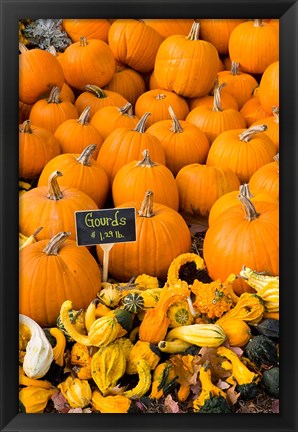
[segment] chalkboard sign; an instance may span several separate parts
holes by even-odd
[[[131,242],[136,241],[136,212],[135,208],[115,208],[111,209],[80,211],[75,212],[76,234],[77,242],[78,246],[89,246],[99,244],[107,244],[125,242]]]

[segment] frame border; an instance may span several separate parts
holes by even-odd
[[[297,237],[296,224],[298,212],[297,187],[297,166],[298,130],[297,126],[298,100],[297,88],[298,74],[297,46],[298,42],[298,1],[282,0],[229,0],[225,2],[221,0],[163,0],[142,1],[138,0],[89,0],[85,2],[66,0],[0,0],[1,31],[0,128],[1,143],[0,150],[0,200],[1,223],[0,274],[1,281],[0,300],[1,315],[0,364],[0,431],[80,430],[121,431],[186,431],[197,430],[213,432],[219,428],[223,431],[266,431],[291,432],[297,431],[297,397],[298,379],[297,368],[298,327],[297,312],[298,308],[297,295]],[[281,174],[280,179],[281,198],[280,203],[280,215],[281,284],[284,292],[281,297],[281,353],[280,414],[235,415],[225,414],[222,418],[215,415],[197,417],[193,414],[180,415],[124,414],[107,414],[102,417],[81,415],[67,416],[52,413],[48,417],[18,413],[18,366],[17,361],[18,299],[18,137],[16,125],[18,114],[18,45],[17,26],[19,18],[78,18],[108,18],[249,18],[280,18],[280,90],[281,107],[280,118],[280,136],[283,143],[280,153]]]

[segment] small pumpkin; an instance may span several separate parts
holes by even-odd
[[[274,161],[268,163],[257,169],[250,179],[249,182],[249,186],[252,192],[256,194],[261,193],[266,193],[271,195],[274,199],[279,200],[279,153],[273,157]]]
[[[266,117],[266,118],[259,120],[256,121],[251,125],[254,126],[261,124],[265,124],[267,126],[267,130],[263,132],[270,137],[274,143],[275,144],[276,152],[280,151],[279,150],[279,108],[277,107],[272,107],[272,115]]]
[[[245,102],[240,111],[240,112],[243,116],[245,120],[246,126],[248,128],[257,122],[257,124],[266,124],[262,121],[267,119],[265,118],[268,118],[268,114],[262,107],[258,96],[254,96]]]
[[[216,78],[215,84],[212,90],[206,95],[201,97],[193,98],[188,98],[188,104],[191,112],[196,107],[204,105],[211,109],[214,107],[214,92],[218,85],[218,81]],[[238,104],[234,96],[228,92],[225,92],[225,86],[222,86],[220,92],[220,101],[222,109],[226,109],[229,108],[233,109],[238,110]]]

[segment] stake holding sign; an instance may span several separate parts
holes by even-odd
[[[104,252],[103,263],[103,282],[107,281],[108,271],[109,252],[115,243],[124,242],[132,242],[136,241],[136,210],[133,208],[120,208],[97,210],[79,211],[75,212],[76,236],[78,246],[85,246],[100,245]]]

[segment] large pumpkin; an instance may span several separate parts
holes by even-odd
[[[271,114],[273,107],[279,107],[279,60],[269,65],[263,74],[261,78],[259,92],[260,102],[264,110]]]
[[[111,26],[110,22],[106,19],[63,19],[62,25],[66,32],[73,42],[78,42],[83,35],[88,39],[98,39],[108,43],[108,33]]]
[[[199,39],[199,33],[200,23],[194,22],[188,36],[178,35],[174,35],[167,38],[163,41],[158,50],[155,61],[154,72],[155,78],[159,84],[160,88],[172,91],[184,97],[197,97],[205,95],[210,91],[213,86],[218,71],[219,61],[218,53],[215,47],[208,42]]]
[[[190,232],[186,223],[178,212],[166,206],[157,203],[153,203],[153,195],[151,191],[147,191],[145,198],[142,202],[127,202],[116,208],[135,207],[137,211],[136,222],[136,242],[120,243],[114,245],[109,254],[109,274],[117,280],[124,281],[129,281],[133,275],[147,274],[165,280],[167,276],[167,272],[172,260],[182,253],[186,253],[190,250],[191,242]],[[103,253],[100,246],[96,246],[97,255],[101,263],[103,262]]]
[[[150,114],[148,111],[140,120],[134,129],[130,129],[122,127],[116,129],[107,136],[99,152],[97,159],[107,173],[111,185],[118,170],[123,166],[129,162],[140,159],[142,152],[146,149],[148,149],[153,160],[158,163],[165,164],[165,156],[163,148],[159,140],[155,136],[151,135],[145,131],[146,120]]]
[[[147,149],[143,151],[143,159],[138,161],[133,161],[120,168],[114,179],[112,187],[112,193],[114,205],[118,206],[126,202],[133,201],[138,201],[142,200],[146,191],[150,189],[154,194],[155,202],[166,205],[178,211],[179,205],[179,198],[177,185],[173,175],[169,169],[162,164],[158,164],[150,159],[149,151]]]
[[[146,25],[150,26],[154,29],[164,38],[166,38],[170,36],[180,34],[178,35],[183,35],[187,36],[188,35],[194,20],[192,19],[143,19]]]
[[[109,188],[109,183],[106,173],[99,163],[91,157],[96,150],[96,144],[91,144],[85,148],[81,154],[74,154],[68,153],[60,155],[50,160],[44,168],[39,178],[38,186],[47,186],[49,177],[53,172],[58,170],[64,173],[62,177],[61,175],[59,182],[60,186],[67,186],[81,190],[94,200],[98,208],[102,208],[104,206],[107,196]]]
[[[101,275],[98,264],[87,248],[77,246],[75,241],[68,239],[70,233],[66,232],[61,232],[56,234],[53,238],[43,240],[33,243],[20,251],[19,261],[20,265],[19,272],[20,276],[19,285],[19,312],[31,318],[43,327],[55,326],[60,311],[61,305],[65,300],[71,299],[74,308],[78,310],[82,308],[86,308],[95,297],[100,288],[101,279]]]
[[[247,183],[256,170],[265,164],[271,162],[276,153],[274,142],[262,132],[267,129],[265,125],[260,125],[246,129],[236,129],[223,132],[214,140],[207,157],[206,165],[231,169],[238,177],[241,183]]]
[[[62,153],[81,153],[87,146],[95,143],[97,147],[95,151],[92,156],[95,160],[99,149],[103,143],[103,139],[101,135],[98,131],[94,126],[90,124],[89,120],[90,116],[90,107],[87,106],[83,111],[78,119],[69,119],[60,124],[56,130],[54,135],[58,140],[60,144]]]
[[[53,158],[57,156],[61,153],[59,141],[54,137],[52,133],[42,128],[30,124],[30,120],[26,120],[23,124],[19,126],[19,178],[30,179],[39,176],[45,165]]]
[[[24,45],[20,44],[19,47],[21,53],[19,57],[19,99],[24,103],[29,104],[33,104],[41,97],[47,96],[50,92],[53,86],[57,86],[61,89],[65,80],[62,68],[58,60],[53,55],[46,51],[38,48],[28,50]]]
[[[40,226],[44,227],[36,236],[36,240],[48,239],[52,237],[60,231],[70,231],[70,238],[76,240],[75,219],[74,211],[85,210],[94,210],[98,208],[95,202],[85,193],[73,187],[64,186],[60,189],[57,178],[62,176],[61,171],[55,171],[49,176],[48,186],[41,186],[31,189],[27,192],[21,195],[19,201],[19,226],[20,232],[26,236],[30,236]]]
[[[259,272],[267,272],[272,275],[279,275],[279,216],[278,205],[267,202],[256,202],[253,204],[246,196],[239,194],[243,206],[234,206],[220,215],[212,226],[208,228],[204,241],[203,248],[203,255],[210,277],[214,280],[218,279],[224,280],[232,273],[239,274],[243,265],[249,266]],[[247,289],[247,284],[238,278],[233,286],[234,291],[239,295]]]
[[[163,39],[159,33],[144,23],[135,19],[117,19],[111,26],[108,37],[109,45],[113,53],[116,60],[120,63],[127,65],[140,72],[148,72],[153,69],[157,51]]]
[[[279,153],[274,157],[274,161],[268,163],[259,168],[252,176],[249,182],[250,190],[255,194],[263,192],[267,193],[277,200],[279,200]]]
[[[61,62],[66,82],[71,86],[77,89],[82,90],[86,85],[91,84],[101,87],[107,84],[113,77],[115,70],[115,60],[111,49],[108,44],[101,40],[97,39],[88,39],[83,35],[81,35],[80,40],[68,46],[64,52]]]
[[[235,27],[246,20],[240,19],[200,19],[200,28],[201,38],[213,44],[216,48],[219,54],[223,55],[228,53],[228,49],[229,39],[231,34]]]

